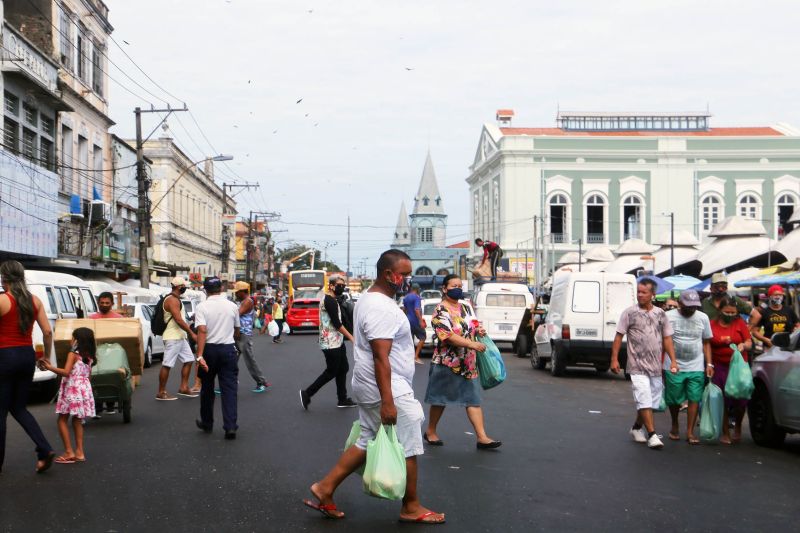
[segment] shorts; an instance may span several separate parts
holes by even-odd
[[[421,425],[425,418],[421,404],[414,397],[412,392],[395,398],[394,403],[397,410],[397,422],[395,428],[398,440],[403,445],[406,458],[424,454]],[[366,450],[368,441],[373,440],[381,424],[380,409],[380,403],[375,404],[358,404],[359,419],[361,427],[361,434],[355,445],[362,450]]]
[[[679,372],[674,374],[668,371],[665,374],[665,403],[669,406],[677,406],[686,401],[693,403],[699,403],[702,397],[705,383],[705,374],[701,371],[695,371]]]
[[[418,340],[423,341],[426,339],[427,335],[425,328],[423,328],[419,325],[414,326],[413,324],[410,329],[411,329],[412,336],[416,337]]]
[[[631,377],[632,390],[637,410],[646,409],[658,409],[660,406],[663,387],[663,382],[661,376],[653,376],[638,374],[633,374]]]
[[[164,340],[165,349],[162,362],[162,367],[171,368],[175,366],[176,362],[185,363],[191,363],[195,362],[195,358],[187,340],[185,339],[178,340]]]

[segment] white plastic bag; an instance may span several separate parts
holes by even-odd
[[[269,323],[267,328],[268,332],[269,335],[273,337],[277,336],[279,333],[279,329],[277,324],[274,320]]]
[[[290,334],[290,328],[286,322],[283,323],[282,333],[285,334]]]

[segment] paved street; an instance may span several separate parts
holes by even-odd
[[[799,512],[796,495],[800,437],[789,437],[783,450],[755,447],[746,431],[743,443],[735,447],[697,446],[670,442],[658,453],[632,442],[626,433],[634,413],[628,385],[622,378],[579,370],[560,380],[531,369],[529,362],[506,353],[509,381],[484,395],[488,432],[505,444],[494,452],[477,452],[463,409],[449,409],[439,428],[445,447],[429,449],[420,460],[420,492],[425,504],[447,513],[446,529],[454,531],[640,531],[658,529],[668,531],[787,531],[796,526]],[[294,335],[278,346],[261,337],[256,339],[257,356],[273,386],[267,394],[251,394],[252,383],[245,371],[240,372],[239,433],[237,441],[223,441],[221,429],[208,436],[193,427],[200,400],[153,401],[159,364],[147,369],[135,397],[132,423],[124,426],[118,414],[86,425],[86,464],[56,465],[45,475],[35,476],[31,444],[10,417],[5,468],[0,478],[0,523],[3,531],[358,531],[415,529],[395,522],[400,505],[364,496],[357,476],[348,479],[337,494],[337,503],[349,516],[342,522],[327,520],[301,504],[309,485],[334,464],[356,415],[355,409],[336,409],[334,383],[327,385],[313,400],[308,412],[301,411],[297,391],[315,378],[324,363],[314,335]],[[60,449],[52,406],[40,403],[31,407],[54,446]],[[414,384],[419,398],[424,396],[428,365],[420,368]],[[667,416],[658,415],[657,430],[667,436]],[[177,374],[170,379],[170,392],[177,391]]]

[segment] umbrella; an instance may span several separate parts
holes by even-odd
[[[674,286],[674,284],[670,282],[656,276],[650,275],[644,275],[637,278],[637,282],[641,282],[644,280],[648,280],[653,281],[656,285],[655,289],[655,293],[658,294],[671,290]]]

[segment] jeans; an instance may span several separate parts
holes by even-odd
[[[238,428],[237,417],[238,361],[234,344],[206,344],[203,355],[208,368],[208,372],[201,368],[198,373],[202,383],[200,398],[200,414],[201,424],[206,428],[212,428],[215,397],[214,388],[215,379],[218,378],[221,395],[223,426],[224,431],[234,431]]]
[[[285,320],[281,318],[282,319],[275,319],[276,324],[278,325],[278,329],[279,329],[278,335],[273,338],[273,341],[280,339],[283,329],[283,325],[285,321]]]
[[[246,366],[250,375],[255,381],[257,386],[266,385],[267,381],[260,369],[255,359],[253,349],[252,335],[246,335],[242,334],[237,344],[240,355],[244,358]]]
[[[5,348],[0,349],[0,469],[2,469],[5,451],[7,415],[10,413],[34,442],[38,459],[44,460],[53,450],[34,417],[26,408],[35,367],[35,357],[33,346],[29,346]]]
[[[340,402],[348,398],[346,387],[346,378],[349,367],[345,345],[343,344],[339,348],[322,350],[325,357],[326,367],[322,373],[306,391],[310,397],[312,396],[327,383],[334,379],[336,380],[337,396]]]
[[[494,280],[497,276],[497,268],[501,258],[503,254],[498,250],[490,253],[488,258],[489,260],[491,271],[491,275]]]

